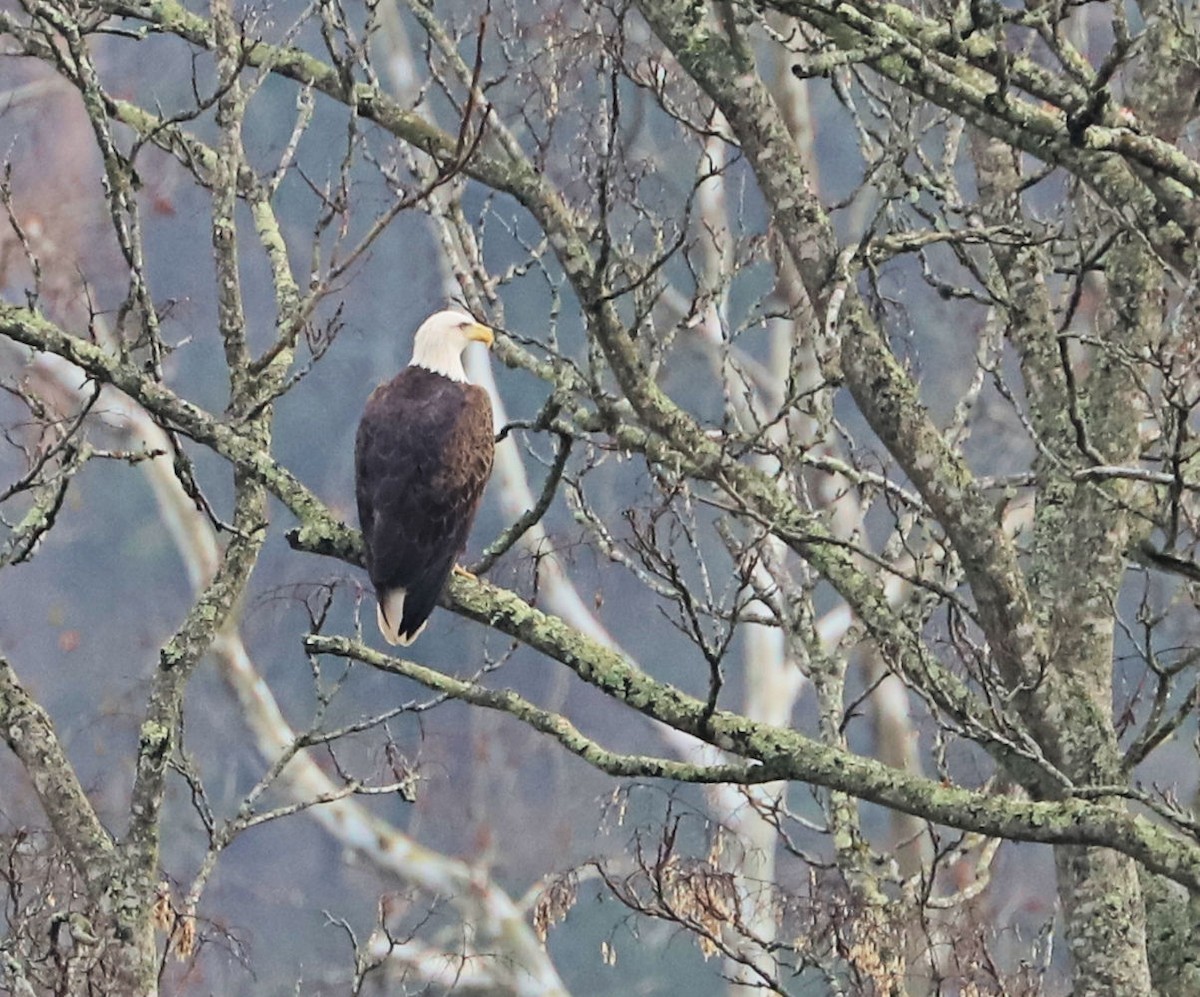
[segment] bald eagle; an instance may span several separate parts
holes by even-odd
[[[465,543],[494,460],[492,408],[486,391],[467,381],[461,355],[472,341],[492,345],[493,331],[460,311],[439,311],[425,320],[416,332],[412,360],[406,369],[371,393],[357,432],[355,453],[356,499],[365,548],[365,563],[378,600],[377,619],[382,636],[392,645],[410,645],[421,633]]]

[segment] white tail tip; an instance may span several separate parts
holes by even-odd
[[[400,634],[398,629],[403,616],[403,610],[406,593],[405,589],[395,589],[385,594],[383,601],[377,604],[377,620],[379,629],[386,642],[393,646],[409,646],[419,637],[429,621],[424,621],[415,632],[406,636]],[[395,623],[389,622],[394,619]]]

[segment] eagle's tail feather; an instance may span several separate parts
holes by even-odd
[[[420,635],[429,621],[425,621],[412,633],[401,633],[400,628],[404,615],[404,604],[407,590],[397,588],[384,594],[377,606],[377,620],[380,631],[386,641],[393,646],[410,646]]]

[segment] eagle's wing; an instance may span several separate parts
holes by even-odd
[[[494,451],[491,408],[486,392],[479,388],[410,366],[392,381],[376,390],[369,399],[356,439],[356,495],[365,544],[368,573],[383,607],[389,594],[402,588],[403,619],[389,621],[401,638],[414,636],[430,613],[465,543],[492,465]]]

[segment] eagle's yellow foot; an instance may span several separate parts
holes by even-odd
[[[453,570],[454,574],[461,576],[472,581],[478,581],[477,576],[462,566],[455,563]]]

